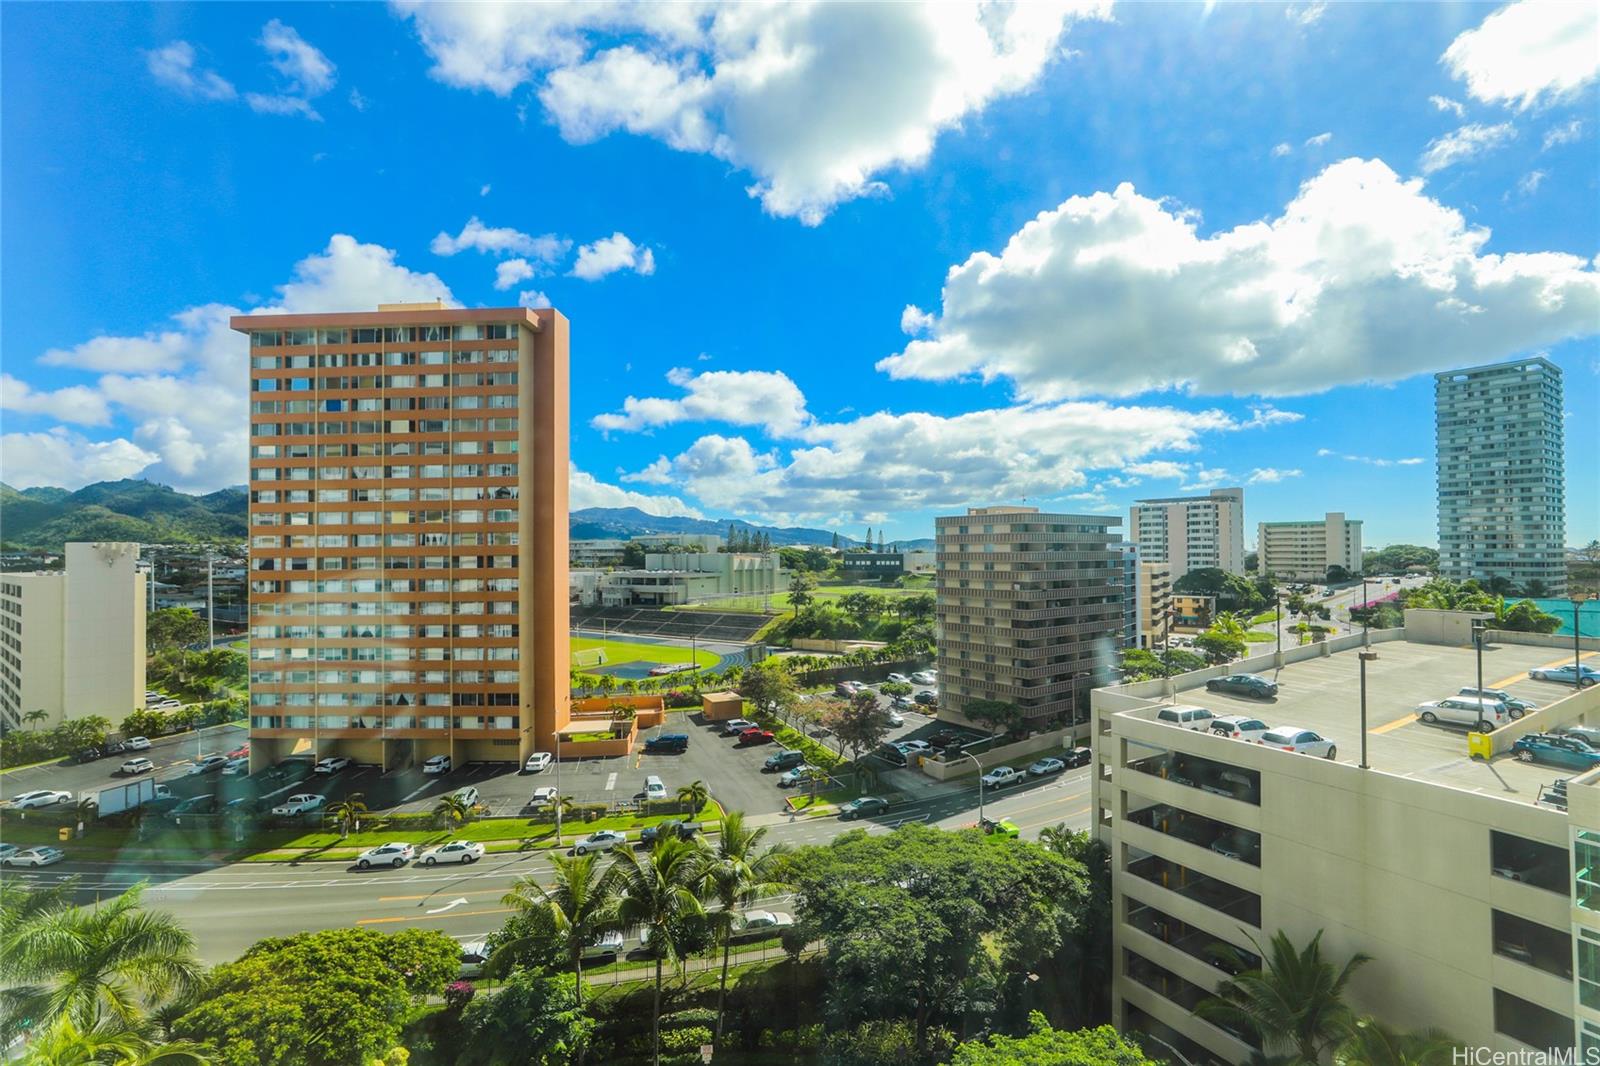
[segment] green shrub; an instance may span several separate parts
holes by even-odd
[[[715,1026],[718,1012],[713,1008],[690,1008],[663,1015],[660,1025],[664,1031],[670,1028],[676,1029],[694,1026]]]
[[[697,1051],[701,1046],[712,1043],[713,1033],[711,1028],[697,1025],[669,1031],[664,1029],[661,1035],[661,1048],[664,1053],[673,1053]]]

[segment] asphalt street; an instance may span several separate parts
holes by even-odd
[[[148,757],[155,765],[154,777],[157,781],[168,782],[185,776],[195,757],[202,754],[225,753],[247,743],[248,731],[243,723],[233,723],[153,740],[150,750],[109,757],[79,765],[58,762],[8,771],[0,775],[0,800],[27,791],[44,788],[71,791],[76,799],[97,794],[99,790],[130,781],[118,774],[118,768],[125,759],[136,756]]]
[[[106,865],[66,862],[38,871],[4,870],[5,878],[48,884],[77,874],[87,897],[114,895],[141,880],[149,880],[148,903],[176,914],[196,937],[201,957],[210,964],[234,958],[258,939],[323,928],[357,926],[389,931],[407,928],[433,928],[461,940],[477,939],[497,927],[508,913],[499,900],[519,877],[544,877],[550,862],[543,852],[523,855],[492,855],[469,867],[358,871],[337,863],[240,863],[217,867],[163,865],[140,871]],[[852,828],[880,834],[912,820],[952,829],[977,822],[977,793],[975,787],[903,805],[872,821],[843,822],[833,818],[787,818],[769,813],[755,819],[769,826],[769,841],[802,844],[823,843]],[[1044,827],[1064,823],[1075,830],[1089,827],[1090,768],[1084,768],[986,797],[985,814],[1012,819],[1030,839]]]

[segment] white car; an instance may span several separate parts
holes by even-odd
[[[985,788],[998,788],[1018,782],[1023,779],[1023,774],[1010,766],[1001,766],[988,771],[981,779]]]
[[[419,858],[420,862],[427,867],[442,863],[452,863],[471,864],[482,858],[486,852],[483,844],[471,841],[456,840],[424,851]]]
[[[409,843],[396,842],[386,844],[367,850],[358,856],[356,866],[364,870],[376,865],[385,865],[395,868],[401,867],[415,856],[415,847]]]
[[[1418,719],[1427,723],[1442,722],[1459,725],[1482,732],[1489,732],[1509,723],[1511,716],[1505,705],[1497,700],[1480,697],[1468,697],[1456,696],[1419,704],[1417,710]]]
[[[149,739],[143,736],[133,736],[124,741],[125,749],[135,751],[149,750],[151,747],[151,743]]]
[[[330,756],[322,759],[315,764],[313,771],[320,774],[331,774],[349,767],[352,763],[351,758],[340,756]]]
[[[761,910],[748,910],[739,915],[739,923],[734,932],[734,936],[758,936],[775,934],[794,925],[794,918],[789,913]]]
[[[897,711],[891,709],[887,715],[887,720],[890,726],[896,728],[903,726],[905,721],[903,716]]]
[[[33,790],[13,797],[10,804],[11,808],[21,810],[50,806],[59,803],[70,803],[73,799],[73,793],[69,791],[47,790]]]
[[[574,847],[575,854],[580,856],[593,852],[608,851],[626,844],[627,838],[625,833],[611,830],[600,830],[576,841]]]
[[[1259,742],[1262,736],[1270,729],[1262,720],[1244,715],[1228,715],[1212,719],[1209,728],[1212,733],[1220,736],[1252,742]]]
[[[915,684],[931,686],[937,684],[937,678],[935,673],[931,671],[919,671],[911,674],[911,681]]]
[[[624,941],[621,932],[611,931],[596,937],[582,952],[583,958],[587,960],[603,958],[613,958],[620,954]]]
[[[535,789],[530,800],[529,807],[540,807],[553,804],[557,801],[558,795],[556,788],[552,787],[542,787]]]
[[[1046,757],[1038,760],[1027,768],[1028,776],[1041,777],[1065,771],[1066,764],[1060,759],[1052,757]]]
[[[124,761],[118,769],[121,774],[131,776],[154,771],[155,767],[153,762],[149,758],[143,757],[136,757]]]
[[[16,845],[8,843],[0,843],[0,862],[9,857],[18,853],[20,849]]]
[[[15,852],[0,858],[0,865],[37,867],[50,865],[64,859],[64,852],[59,849],[48,846],[39,846],[29,849]]]
[[[553,761],[553,756],[546,752],[535,752],[529,756],[525,764],[525,771],[534,773],[541,772],[548,768]]]
[[[458,799],[469,807],[473,807],[478,804],[480,794],[477,788],[469,785],[459,788],[452,793],[452,796]]]
[[[889,683],[903,684],[912,684],[911,678],[903,674],[896,672],[892,672],[886,676]]]
[[[229,761],[225,756],[213,754],[201,757],[193,762],[186,771],[187,775],[193,776],[205,774],[222,769]]]
[[[461,959],[458,976],[463,979],[480,977],[490,954],[486,941],[479,940],[460,943]]]
[[[221,770],[222,774],[230,776],[248,775],[249,771],[249,757],[241,757],[228,760]]]
[[[271,812],[274,816],[287,817],[297,816],[321,808],[325,802],[325,797],[321,795],[301,793],[290,796],[284,803],[272,808]]]
[[[447,755],[436,755],[425,760],[422,766],[422,773],[431,775],[448,773],[451,768],[451,757]]]
[[[1291,726],[1280,726],[1270,730],[1262,735],[1260,743],[1269,747],[1277,747],[1288,751],[1322,757],[1331,760],[1336,758],[1337,750],[1333,742],[1312,731]]]

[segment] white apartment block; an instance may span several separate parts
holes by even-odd
[[[1563,388],[1560,367],[1538,357],[1441,373],[1435,375],[1440,575],[1455,581],[1505,579],[1519,590],[1535,595],[1562,595],[1566,588],[1564,497]]]
[[[600,568],[618,565],[622,562],[626,541],[618,539],[574,539],[569,541],[569,565],[573,567],[588,568]]]
[[[1219,568],[1232,573],[1244,573],[1244,520],[1242,488],[1214,489],[1206,496],[1160,498],[1137,501],[1130,511],[1129,538],[1137,543],[1142,561],[1169,563],[1174,582],[1195,569]]]
[[[1358,576],[1362,567],[1362,521],[1348,520],[1342,512],[1327,512],[1322,520],[1302,521],[1262,522],[1258,524],[1258,572],[1301,581],[1323,581],[1330,567],[1337,565]]]
[[[600,577],[597,593],[601,606],[639,606],[648,607],[702,603],[714,606],[719,599],[774,595],[787,590],[790,573],[782,570],[778,553],[683,552],[646,554],[645,568],[614,570]]]
[[[137,570],[139,546],[130,542],[68,543],[63,571],[0,574],[0,722],[8,729],[21,727],[25,715],[40,709],[48,716],[39,726],[46,729],[66,719],[101,714],[115,723],[134,710],[145,707],[146,671],[145,575]]]
[[[1141,648],[1141,639],[1148,626],[1146,617],[1147,601],[1141,594],[1140,584],[1141,564],[1137,544],[1119,540],[1112,545],[1119,554],[1122,568],[1122,596],[1124,607],[1123,631],[1119,644],[1125,648]]]
[[[1520,761],[1511,749],[1518,737],[1577,723],[1600,725],[1600,689],[1529,680],[1528,669],[1574,660],[1568,638],[1491,632],[1484,651],[1483,684],[1538,703],[1540,708],[1486,735],[1420,722],[1417,703],[1451,695],[1477,678],[1467,613],[1411,611],[1403,629],[1373,632],[1365,664],[1360,634],[1174,677],[1098,690],[1092,696],[1096,758],[1091,791],[1096,830],[1112,857],[1113,1021],[1119,1028],[1152,1033],[1194,1065],[1243,1063],[1253,1054],[1252,1036],[1201,1020],[1193,1009],[1235,971],[1259,964],[1255,951],[1281,929],[1298,948],[1321,931],[1323,954],[1339,964],[1358,951],[1373,958],[1354,977],[1347,999],[1353,1008],[1407,1032],[1437,1027],[1462,1045],[1515,1055],[1578,1047],[1600,1054],[1600,771]],[[1170,704],[1264,718],[1271,727],[1295,725],[1335,744],[1326,758],[1178,727],[1158,718]],[[1283,688],[1270,705],[1204,689],[1207,678],[1243,670],[1277,677]],[[1584,656],[1592,661],[1600,642],[1589,638]]]

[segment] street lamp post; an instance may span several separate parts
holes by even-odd
[[[1581,607],[1583,600],[1583,596],[1575,594],[1571,598],[1573,610],[1574,671],[1574,683],[1575,691],[1581,691],[1583,681],[1581,659]]]
[[[557,849],[560,848],[562,840],[562,801],[563,797],[560,780],[561,752],[561,740],[560,727],[558,726],[554,733],[555,745],[556,794],[555,799],[556,808],[555,815],[555,828]]]
[[[1362,604],[1364,612],[1363,621],[1363,647],[1370,647],[1370,622],[1371,610],[1367,590],[1367,579],[1363,575],[1362,584]]]
[[[963,757],[971,759],[977,767],[979,775],[978,781],[979,787],[979,822],[981,827],[984,817],[984,795],[983,768],[981,763],[975,755],[967,752],[962,752]]]
[[[1283,605],[1281,592],[1275,592],[1275,615],[1276,637],[1277,667],[1282,668],[1282,645],[1281,647]]]
[[[1360,664],[1360,711],[1361,755],[1360,768],[1368,769],[1368,743],[1367,688],[1366,679],[1368,662],[1378,660],[1378,652],[1365,650],[1358,653]]]
[[[1484,635],[1487,628],[1487,621],[1483,619],[1474,619],[1472,623],[1472,633],[1475,649],[1477,694],[1481,701],[1483,697],[1483,678],[1482,663],[1483,641]]]

